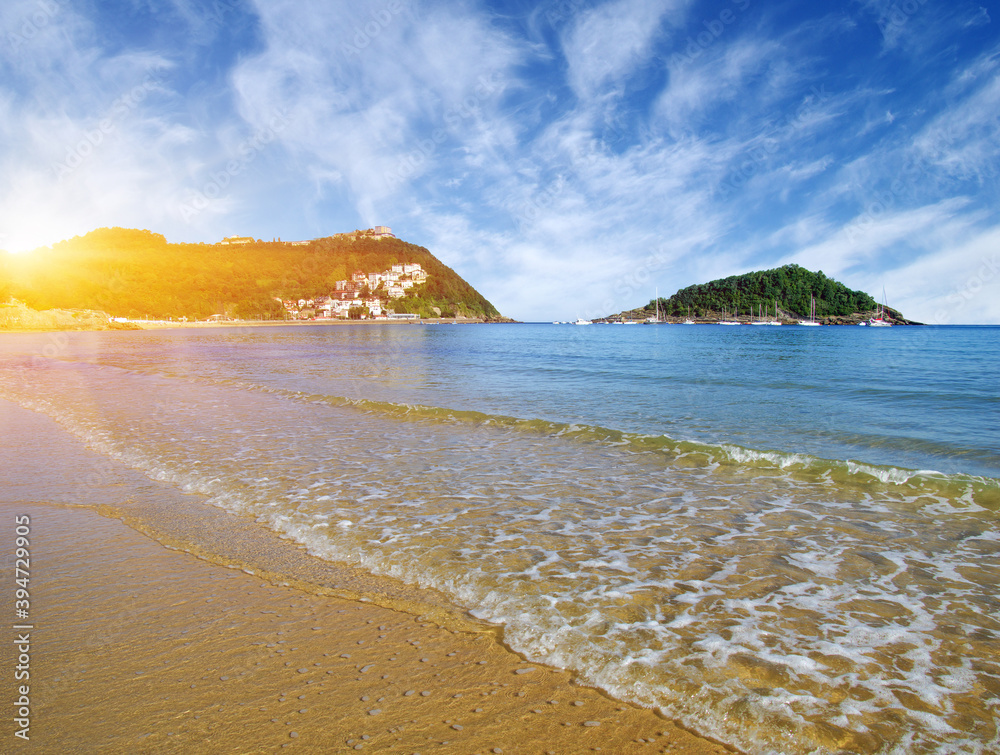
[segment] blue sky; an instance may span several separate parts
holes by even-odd
[[[549,2],[315,2],[300,0],[5,0],[0,13],[0,247],[19,252],[105,226],[149,228],[174,241],[216,241],[230,234],[305,239],[381,224],[438,255],[509,316],[528,321],[605,315],[710,279],[795,262],[887,300],[911,318],[934,323],[1000,323],[1000,3],[962,0],[872,0],[814,3],[753,0],[553,0]]]

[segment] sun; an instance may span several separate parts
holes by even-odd
[[[0,230],[0,251],[5,251],[10,254],[20,256],[28,255],[36,249],[48,246],[67,237],[60,234],[57,224],[48,219],[40,219],[34,222],[26,218],[21,225]]]

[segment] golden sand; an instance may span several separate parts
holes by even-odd
[[[111,752],[253,753],[287,748],[301,752],[583,753],[724,753],[727,749],[689,734],[649,710],[622,704],[593,689],[573,685],[569,674],[528,663],[487,634],[450,631],[406,613],[283,587],[167,548],[119,522],[86,509],[37,504],[0,504],[0,521],[12,523],[16,513],[30,515],[32,532],[31,739],[27,744],[13,737],[10,722],[5,725],[3,752]],[[5,642],[3,678],[10,681],[13,659]],[[0,609],[12,617],[8,588]],[[3,692],[13,694],[13,681]]]
[[[15,738],[11,704],[0,728],[0,753],[257,753],[286,747],[300,752],[505,753],[661,752],[719,754],[728,750],[685,732],[652,711],[613,700],[596,690],[575,685],[568,673],[529,663],[503,645],[500,630],[469,619],[442,596],[311,557],[303,549],[251,520],[216,509],[83,447],[50,419],[0,399],[0,468],[6,472],[0,497],[0,614],[7,628],[0,644],[0,691],[6,704],[18,700],[17,684],[30,686],[30,741]],[[15,681],[15,516],[30,516],[30,680]],[[346,599],[344,595],[369,596],[380,604]]]

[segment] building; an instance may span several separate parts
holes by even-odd
[[[242,245],[255,243],[255,239],[248,237],[231,236],[223,239],[218,245]]]
[[[386,226],[376,226],[371,229],[372,234],[375,238],[394,237],[392,233],[390,228]]]

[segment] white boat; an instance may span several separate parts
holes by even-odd
[[[821,324],[815,321],[815,301],[813,296],[811,294],[810,301],[810,318],[808,321],[800,320],[798,324],[804,326],[818,326]]]
[[[723,308],[723,319],[716,323],[720,325],[731,326],[737,326],[742,324],[737,321],[731,321],[726,319],[726,312]],[[738,315],[738,309],[737,311],[737,317]]]
[[[655,288],[655,301],[656,311],[655,318],[647,318],[646,321],[647,324],[659,324],[660,320],[660,315],[658,303],[659,303],[658,288]]]
[[[883,302],[879,305],[879,309],[876,317],[871,318],[868,322],[868,325],[872,327],[891,327],[891,323],[884,319],[886,306],[885,305],[885,291],[883,287]]]
[[[580,318],[575,321],[574,325],[591,325],[592,321],[587,320]]]
[[[782,324],[778,317],[777,310],[776,301],[774,301],[775,315],[774,319],[766,323],[767,325],[774,326],[781,326]]]
[[[695,322],[689,319],[687,319],[682,323],[685,325],[693,325],[696,323]]]

